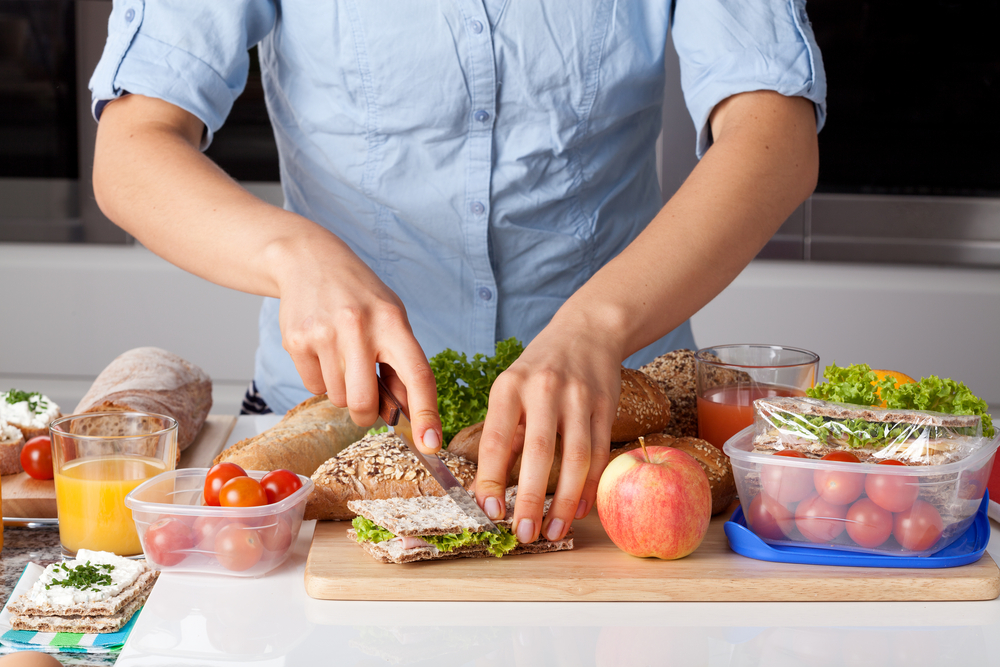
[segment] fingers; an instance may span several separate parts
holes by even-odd
[[[494,383],[490,393],[489,406],[479,446],[479,463],[475,482],[476,500],[487,515],[495,521],[505,517],[505,496],[507,475],[518,433],[518,427],[522,414],[521,398],[518,393],[516,383],[509,382],[506,374],[501,374]]]
[[[610,445],[611,429],[614,417],[614,409],[609,410],[605,407],[598,406],[591,420],[591,460],[581,496],[574,518],[581,519],[588,515],[594,505],[601,476],[608,463],[610,451]]]
[[[549,541],[557,541],[563,538],[577,514],[580,507],[581,498],[592,462],[590,419],[574,418],[562,429],[562,458],[559,478],[552,504],[542,526],[542,532]]]
[[[440,450],[443,443],[441,422],[438,410],[436,381],[426,357],[414,339],[413,349],[406,350],[405,357],[393,364],[384,363],[380,364],[382,375],[394,396],[403,406],[409,416],[413,432],[414,442],[423,453],[432,454]],[[393,387],[402,387],[401,394]]]
[[[549,473],[553,459],[557,429],[557,412],[550,393],[546,392],[531,403],[532,410],[526,423],[524,447],[522,454],[514,516],[512,527],[519,543],[529,543],[536,540],[541,530]],[[561,472],[559,483],[561,487],[566,472]],[[586,473],[585,467],[580,479],[582,488],[582,478]]]

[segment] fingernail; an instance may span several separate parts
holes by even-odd
[[[565,525],[561,519],[555,518],[549,524],[547,532],[547,539],[553,542],[561,540]]]
[[[575,515],[575,519],[582,519],[586,515],[587,509],[587,505],[586,501],[581,499],[579,503],[578,508]]]
[[[516,529],[516,536],[519,542],[523,544],[530,543],[534,537],[534,522],[530,519],[522,519],[519,523]]]
[[[492,520],[500,520],[503,516],[500,503],[498,499],[494,497],[488,497],[484,503],[484,510],[489,518]]]
[[[423,433],[422,443],[425,448],[431,450],[437,450],[440,446],[440,442],[437,433],[434,429],[429,429]]]

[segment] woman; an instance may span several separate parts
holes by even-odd
[[[116,1],[105,52],[91,82],[99,127],[94,172],[95,194],[106,215],[166,260],[218,284],[264,296],[255,381],[265,402],[278,412],[324,390],[362,426],[377,418],[376,364],[408,408],[417,440],[428,453],[442,444],[434,380],[426,359],[442,349],[492,353],[494,342],[512,335],[528,343],[523,356],[494,384],[480,451],[477,500],[493,519],[502,516],[505,472],[519,423],[526,429],[514,528],[520,542],[558,538],[591,509],[607,455],[622,362],[640,364],[669,349],[694,346],[687,319],[732,281],[814,186],[818,167],[816,133],[824,118],[824,71],[802,3],[773,0],[590,1],[288,2],[257,0],[221,3]],[[279,150],[285,209],[255,199],[202,155],[246,81],[248,48],[258,43],[265,92]],[[699,164],[674,197],[662,207],[654,162],[664,82],[663,54],[669,29],[680,56],[685,97],[698,131]],[[557,433],[564,443],[561,475],[552,509],[542,523],[544,491]]]

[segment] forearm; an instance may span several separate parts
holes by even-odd
[[[347,249],[337,238],[315,223],[255,198],[198,150],[203,124],[188,113],[159,100],[131,94],[106,106],[98,130],[94,169],[94,185],[97,202],[108,217],[150,249],[181,268],[223,286],[260,295],[280,296],[280,281],[296,270],[292,257],[304,252],[338,252]]]
[[[637,239],[574,294],[552,321],[556,324],[604,331],[609,344],[616,347],[622,359],[658,339],[690,317],[717,295],[743,270],[788,216],[814,190],[818,169],[818,153],[812,104],[801,98],[785,98],[775,93],[760,92],[735,96],[719,105],[713,117],[714,144],[675,195]]]

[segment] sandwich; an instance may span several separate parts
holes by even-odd
[[[516,487],[510,487],[506,494],[506,518],[495,523],[500,530],[500,535],[489,532],[484,524],[469,516],[449,496],[431,496],[351,501],[348,507],[357,514],[353,522],[353,528],[347,530],[348,537],[360,545],[370,556],[383,563],[405,563],[423,560],[436,560],[469,557],[477,558],[568,550],[573,548],[572,529],[563,539],[553,542],[541,537],[532,544],[519,544],[511,529]],[[545,512],[549,509],[551,498],[545,502]]]
[[[755,450],[771,451],[786,449],[798,450],[811,458],[820,458],[833,450],[851,451],[861,461],[892,459],[919,465],[937,465],[964,458],[984,444],[981,419],[978,415],[959,415],[917,410],[883,409],[802,397],[775,397],[755,400],[755,434],[753,442]]]
[[[142,560],[126,559],[107,552],[100,552],[81,549],[74,560],[55,563],[47,566],[30,590],[8,604],[12,629],[45,632],[98,633],[116,632],[126,625],[136,611],[143,606],[158,576],[158,572]]]

